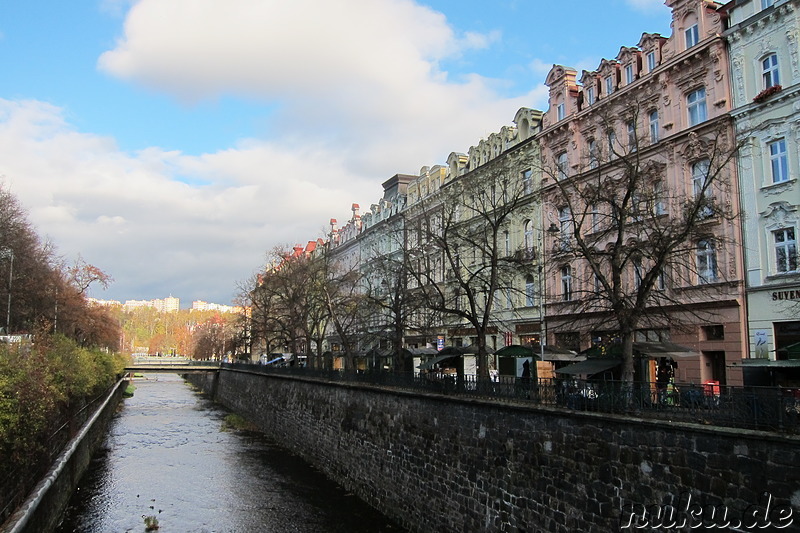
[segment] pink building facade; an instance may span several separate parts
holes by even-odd
[[[576,247],[575,230],[597,249],[608,246],[612,237],[597,228],[617,215],[613,207],[580,200],[578,191],[593,182],[596,188],[619,192],[626,185],[625,176],[641,175],[630,195],[647,198],[647,211],[637,224],[629,224],[627,239],[653,239],[658,226],[667,227],[698,194],[709,198],[708,214],[686,238],[685,245],[654,283],[653,309],[667,309],[643,318],[634,340],[644,344],[679,345],[691,350],[677,359],[676,380],[698,383],[711,380],[730,385],[742,384],[741,362],[746,331],[738,183],[734,152],[736,139],[729,113],[732,105],[721,4],[703,0],[666,0],[673,13],[671,37],[644,33],[637,46],[621,48],[616,58],[602,60],[595,71],[577,71],[555,64],[545,80],[550,92],[542,133],[537,135],[543,155],[542,184],[544,215],[541,228],[558,228],[560,233],[549,240],[544,250],[547,266],[547,342],[575,350],[611,345],[615,332],[610,310],[599,303],[586,306],[586,301],[599,294],[597,276]],[[638,284],[649,268],[646,242],[639,257],[632,257],[620,283]],[[644,350],[642,369],[654,378],[657,356]]]

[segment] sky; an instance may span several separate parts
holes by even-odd
[[[547,109],[545,76],[554,63],[594,71],[603,58],[615,58],[621,46],[635,46],[644,32],[670,36],[670,13],[660,0],[576,0],[566,3],[543,0],[224,0],[27,0],[0,2],[0,183],[18,198],[40,236],[53,243],[68,264],[80,259],[101,269],[115,280],[107,289],[92,287],[93,298],[118,300],[178,297],[185,308],[194,300],[231,304],[243,283],[264,266],[269,252],[324,237],[330,218],[346,223],[356,202],[365,211],[382,196],[381,183],[397,173],[418,174],[422,167],[445,163],[450,152],[462,152],[512,122],[519,107]]]

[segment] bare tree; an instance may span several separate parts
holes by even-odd
[[[598,113],[599,123],[595,133],[603,140],[589,142],[585,153],[577,161],[567,162],[565,151],[542,162],[541,169],[546,178],[543,193],[545,201],[556,209],[560,233],[548,251],[549,275],[561,280],[556,299],[566,302],[572,314],[616,333],[621,341],[623,358],[623,379],[634,380],[633,342],[636,330],[646,324],[664,324],[677,309],[689,310],[689,304],[709,298],[715,289],[696,292],[690,297],[678,288],[694,285],[710,287],[726,275],[718,265],[718,256],[735,243],[737,235],[733,228],[738,209],[732,195],[735,185],[734,158],[738,150],[728,117],[707,122],[704,126],[672,142],[658,142],[643,133],[639,102],[628,101],[624,107],[609,108]],[[688,179],[682,179],[681,170],[685,164],[689,173]]]
[[[478,357],[478,374],[488,378],[488,353],[486,338],[497,326],[497,316],[494,308],[497,292],[514,290],[514,280],[526,272],[533,271],[533,249],[526,250],[531,254],[507,252],[503,234],[512,224],[521,211],[530,208],[529,189],[519,172],[532,164],[528,150],[518,150],[492,160],[470,173],[453,179],[427,200],[423,200],[412,214],[412,235],[409,240],[410,272],[417,290],[426,307],[444,317],[449,317],[454,328],[468,326],[474,334]]]
[[[367,258],[363,281],[365,289],[367,323],[368,333],[380,343],[384,343],[391,347],[393,370],[398,371],[405,369],[404,346],[407,332],[420,332],[426,330],[424,320],[427,316],[425,302],[418,291],[414,291],[410,286],[411,258],[407,244],[407,230],[405,217],[397,214],[390,228],[383,228],[380,241],[369,246],[365,253]]]
[[[324,253],[315,257],[314,261],[318,274],[315,278],[318,282],[315,286],[327,311],[327,318],[336,338],[341,346],[344,356],[346,369],[355,369],[355,355],[364,331],[364,312],[367,301],[362,283],[362,278],[357,264],[352,264],[344,258],[338,257],[327,249]]]

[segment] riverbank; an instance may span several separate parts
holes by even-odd
[[[12,515],[2,528],[2,533],[39,533],[51,531],[55,528],[67,503],[89,465],[91,459],[103,441],[110,421],[128,385],[127,380],[119,380],[110,391],[98,408],[58,457],[45,477],[40,481],[26,500]]]

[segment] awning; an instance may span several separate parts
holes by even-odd
[[[434,355],[438,353],[438,350],[434,348],[424,348],[415,348],[403,349],[407,352],[413,356],[426,355]]]
[[[448,359],[452,359],[458,357],[457,355],[445,355],[441,356],[435,357],[423,363],[418,366],[419,369],[426,370],[432,368],[436,364],[440,362]]]
[[[652,358],[669,357],[673,359],[687,357],[695,357],[701,355],[697,352],[689,348],[675,344],[666,342],[655,343],[647,342],[633,342],[634,353],[640,356],[647,356]]]
[[[742,359],[740,364],[744,367],[756,367],[779,368],[800,368],[800,360],[795,359],[783,360],[776,360],[764,359],[751,358],[747,359]]]
[[[669,357],[675,359],[690,357],[699,357],[699,353],[683,346],[667,342],[633,342],[633,353],[635,357],[646,358],[654,358]],[[579,353],[590,358],[622,358],[622,343],[614,343],[612,344],[597,344]]]
[[[621,359],[587,359],[554,371],[557,373],[575,375],[593,375],[615,367],[621,364]]]

